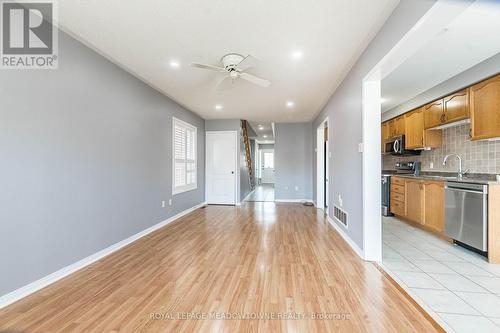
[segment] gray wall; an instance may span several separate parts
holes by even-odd
[[[0,203],[0,295],[8,293],[92,254],[204,201],[204,120],[183,108],[83,45],[61,32],[59,41],[60,63],[58,70],[4,70],[0,75]],[[198,127],[198,188],[172,197],[172,182],[171,136],[172,115]],[[173,206],[161,208],[161,201],[173,197]]]
[[[274,146],[275,162],[275,200],[300,199],[312,199],[312,123],[277,123],[275,126],[275,142]]]
[[[448,94],[483,80],[500,72],[500,52],[497,55],[493,56],[461,73],[424,92],[396,107],[382,114],[382,119],[384,121],[416,108]]]
[[[313,137],[314,147],[316,147],[316,129],[323,120],[328,116],[330,133],[329,150],[333,154],[329,166],[329,215],[332,216],[332,209],[334,204],[339,204],[338,199],[340,194],[343,200],[343,207],[349,214],[349,227],[347,231],[348,236],[362,249],[363,245],[362,203],[362,155],[358,151],[358,143],[362,142],[362,80],[368,73],[424,14],[433,5],[434,1],[426,0],[402,0],[343,81],[313,123]],[[316,155],[313,159],[313,196],[316,197]]]
[[[259,149],[274,149],[274,144],[259,144]]]

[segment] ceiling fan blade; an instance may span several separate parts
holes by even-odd
[[[258,59],[250,55],[247,55],[242,61],[237,64],[238,69],[241,71],[245,71],[245,70],[250,68],[257,64]]]
[[[223,78],[218,80],[218,82],[216,82],[215,87],[215,91],[220,92],[222,90],[223,84],[226,80],[228,77],[229,79],[229,75],[225,75]]]
[[[265,79],[257,77],[257,76],[246,73],[240,73],[239,77],[250,82],[260,86],[263,87],[268,87],[271,83],[271,82]]]
[[[190,66],[193,67],[203,69],[211,70],[221,72],[226,72],[226,70],[224,68],[216,66],[203,64],[195,63],[191,63]]]

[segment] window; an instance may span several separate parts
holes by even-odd
[[[274,153],[272,152],[265,152],[264,155],[264,168],[269,168],[273,169],[274,167]]]
[[[197,188],[197,163],[196,154],[197,128],[187,123],[176,118],[173,118],[173,194],[176,194],[195,189]]]

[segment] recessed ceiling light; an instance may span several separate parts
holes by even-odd
[[[290,108],[294,107],[295,103],[292,101],[288,101],[286,104],[287,107]]]
[[[303,57],[303,53],[304,52],[296,50],[298,51],[293,51],[291,55],[292,57],[292,59],[297,60],[301,59]]]
[[[215,104],[215,109],[218,110],[222,110],[223,108],[223,106],[219,104],[217,104],[216,106]]]
[[[264,138],[267,138],[267,135],[263,135]]]
[[[170,66],[173,68],[178,68],[180,65],[181,64],[177,61],[174,60],[170,61]]]
[[[263,126],[259,126],[259,130],[264,130],[264,127]]]

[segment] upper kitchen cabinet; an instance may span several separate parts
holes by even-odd
[[[381,152],[384,153],[385,151],[385,142],[388,138],[389,140],[389,131],[388,124],[387,122],[383,122],[381,126]]]
[[[444,123],[444,116],[443,99],[441,99],[428,104],[423,107],[425,129],[426,129],[438,126]]]
[[[405,148],[410,150],[413,149],[434,148],[442,146],[442,130],[426,130],[424,127],[424,120],[423,107],[405,114]]]
[[[392,119],[388,121],[387,122],[388,138],[394,138],[392,137],[396,136],[395,119]]]
[[[394,136],[396,136],[405,135],[405,131],[406,127],[405,119],[404,115],[402,115],[394,119]]]
[[[472,86],[469,90],[470,98],[471,132],[471,136],[472,140],[479,140],[500,137],[500,75],[498,75],[489,79]]]
[[[428,104],[424,106],[424,124],[426,129],[434,128],[443,125],[469,118],[469,101],[468,90],[465,89],[443,98]]]
[[[469,118],[469,94],[467,89],[465,89],[448,96],[443,99],[443,123],[450,123],[462,120]]]

